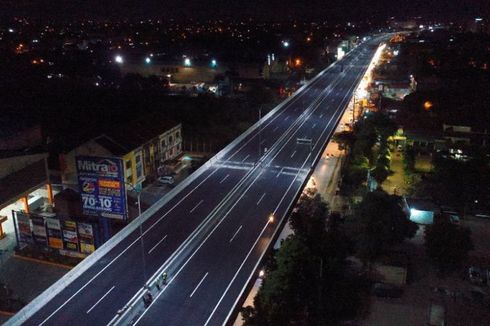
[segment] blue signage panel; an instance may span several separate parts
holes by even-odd
[[[84,214],[119,219],[126,219],[126,196],[125,191],[123,163],[121,159],[115,158],[92,157],[86,156],[77,156],[76,160],[79,184],[83,210]]]

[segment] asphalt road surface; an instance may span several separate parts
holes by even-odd
[[[27,320],[26,325],[105,325],[115,321],[116,312],[127,304],[143,286],[144,282],[163,265],[168,275],[167,285],[155,295],[152,304],[134,321],[141,325],[221,325],[226,322],[271,240],[280,222],[284,218],[333,132],[356,87],[382,38],[378,37],[364,42],[312,82],[272,116],[264,120],[260,127],[242,140],[224,157],[216,161],[201,175],[142,224],[144,244],[142,248],[138,230],[132,233]],[[298,143],[297,138],[311,139],[311,142]],[[146,257],[146,273],[144,273],[142,254]],[[272,213],[275,221],[268,220]]]

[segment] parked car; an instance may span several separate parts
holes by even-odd
[[[171,176],[162,176],[157,179],[157,181],[158,183],[163,184],[167,184],[171,185],[174,184],[175,181],[173,177]]]

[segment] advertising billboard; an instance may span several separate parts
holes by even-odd
[[[16,216],[18,229],[19,233],[20,241],[25,244],[29,244],[33,243],[33,238],[32,234],[31,221],[28,215],[22,212],[15,212]]]
[[[62,237],[61,224],[59,219],[53,218],[46,218],[46,223],[48,238],[48,246],[52,248],[59,249],[63,249],[63,241]]]
[[[47,245],[47,234],[44,219],[42,216],[31,215],[30,218],[31,218],[32,226],[32,234],[33,232],[34,241],[38,244],[43,245]]]
[[[78,230],[80,246],[80,252],[84,253],[89,254],[95,251],[95,241],[93,229],[92,225],[87,223],[80,223],[80,222],[76,225],[78,225]]]
[[[115,158],[92,157],[86,156],[78,156],[76,159],[78,178],[81,195],[82,205],[84,214],[119,219],[126,219],[126,196],[125,191],[123,163],[121,159]]]
[[[62,229],[63,239],[64,249],[68,250],[77,251],[79,250],[79,245],[77,231],[77,226],[76,222],[72,221],[65,220],[64,222],[63,220],[63,231]]]

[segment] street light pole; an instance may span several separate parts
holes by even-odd
[[[141,222],[139,226],[140,242],[141,247],[141,251],[143,270],[143,274],[144,280],[143,278],[143,283],[146,284],[147,277],[146,264],[145,249],[144,245],[143,232],[143,223]],[[127,184],[131,189],[131,190],[136,192],[137,194],[138,218],[139,217],[140,217],[142,213],[141,210],[141,191],[136,190],[133,185],[130,184],[126,182],[126,186]]]
[[[259,141],[258,148],[259,150],[258,155],[259,153],[257,161],[259,161],[261,157],[261,127],[260,123],[261,117],[262,104],[259,108]]]

